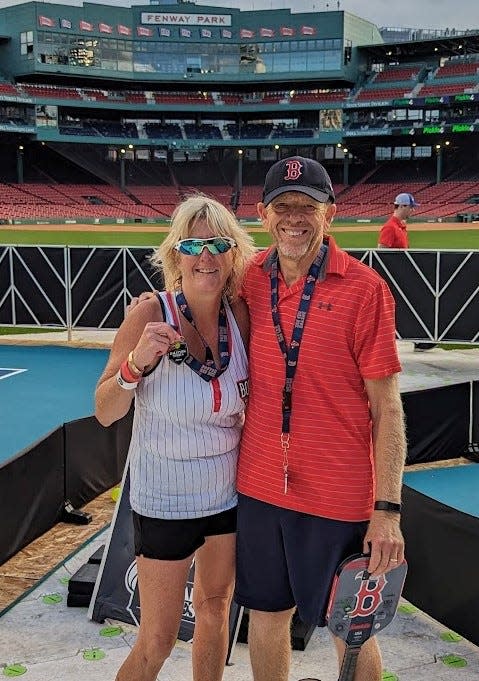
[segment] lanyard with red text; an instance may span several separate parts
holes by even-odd
[[[324,243],[308,272],[298,308],[289,348],[287,348],[281,325],[278,306],[278,256],[277,251],[273,257],[270,276],[271,284],[271,301],[272,319],[279,346],[285,361],[286,374],[282,397],[282,421],[281,444],[283,456],[284,494],[288,492],[288,451],[290,443],[290,426],[292,407],[293,382],[297,366],[300,347],[307,315],[310,307],[312,295],[328,248]]]

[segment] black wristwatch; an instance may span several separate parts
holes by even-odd
[[[377,500],[374,504],[374,510],[385,511],[396,513],[401,513],[401,504],[387,501],[383,500]]]

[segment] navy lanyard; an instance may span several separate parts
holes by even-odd
[[[279,281],[278,274],[278,256],[277,251],[273,257],[270,276],[271,286],[271,303],[272,319],[279,346],[285,362],[285,381],[282,394],[282,421],[281,444],[283,455],[284,493],[287,493],[288,485],[288,452],[290,441],[290,432],[292,405],[293,383],[296,371],[301,343],[305,324],[316,282],[319,277],[322,264],[327,252],[327,246],[323,243],[318,254],[310,267],[306,278],[298,308],[289,347],[287,347],[281,325],[278,306],[279,297],[278,292]]]
[[[204,364],[189,354],[185,360],[186,364],[205,381],[210,381],[219,377],[229,366],[230,357],[228,339],[228,330],[227,317],[223,300],[221,303],[218,318],[218,347],[220,358],[220,368],[216,368],[212,355],[211,350],[199,333],[185,297],[181,289],[175,291],[176,302],[179,310],[191,325],[194,327],[207,349],[206,360]]]

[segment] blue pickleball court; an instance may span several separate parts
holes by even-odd
[[[107,361],[109,351],[98,349],[82,349],[52,346],[22,346],[0,345],[0,465],[30,446],[64,423],[92,415],[94,411],[94,391],[96,383]]]

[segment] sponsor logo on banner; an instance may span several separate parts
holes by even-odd
[[[163,27],[159,29],[159,35],[162,37],[170,37],[171,33],[171,31],[169,28],[165,28]]]
[[[202,26],[206,25],[211,26],[231,26],[231,15],[211,14],[164,13],[141,12],[141,24],[160,24],[175,25]]]
[[[99,23],[99,32],[111,34],[112,32],[112,26],[109,25],[104,23]]]
[[[222,37],[224,38],[231,39],[232,37],[232,33],[230,30],[224,29],[223,29],[221,33]]]
[[[283,36],[288,36],[286,37],[294,36],[295,32],[295,31],[293,28],[289,27],[281,27],[280,30],[280,34]]]
[[[130,36],[131,34],[131,28],[128,27],[124,25],[119,24],[118,26],[117,24],[117,31],[119,35],[123,35]]]
[[[48,17],[40,15],[38,18],[38,22],[40,26],[54,27],[56,22],[52,19]]]
[[[80,30],[88,31],[92,31],[93,29],[93,24],[84,20],[80,20],[79,22],[79,26]]]
[[[153,30],[149,28],[141,26],[137,26],[137,35],[141,37],[143,36],[146,37],[152,37],[153,34]]]
[[[181,28],[180,31],[180,36],[183,37],[190,38],[192,34],[190,30],[189,29]]]
[[[60,28],[65,29],[71,29],[72,27],[72,23],[69,19],[61,18],[60,21]]]
[[[212,33],[211,30],[202,28],[201,31],[201,37],[206,38],[210,38],[212,37]]]
[[[314,27],[308,26],[302,26],[301,29],[301,34],[304,35],[309,35],[311,36],[316,34],[316,30]]]
[[[254,31],[247,29],[240,29],[240,38],[254,38]]]
[[[259,32],[261,37],[270,37],[268,38],[274,37],[274,30],[267,28],[260,28],[260,30]]]

